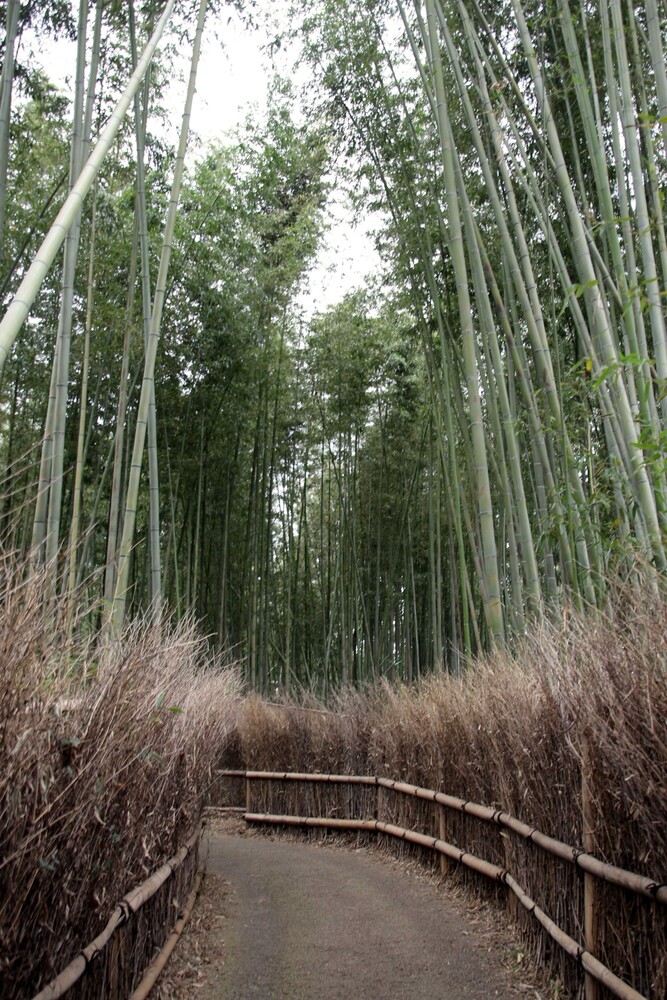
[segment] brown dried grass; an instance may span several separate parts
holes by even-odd
[[[607,611],[573,618],[560,628],[545,624],[534,630],[514,656],[499,652],[473,664],[463,679],[434,675],[413,688],[379,685],[366,690],[341,692],[331,713],[268,704],[254,697],[246,700],[235,741],[235,765],[253,769],[382,774],[501,808],[548,834],[576,847],[582,846],[581,770],[584,747],[589,753],[596,854],[604,861],[665,882],[667,871],[667,598],[648,585],[644,590],[619,587]],[[571,936],[583,941],[583,875],[573,866],[544,854],[533,845],[467,816],[449,815],[448,840],[489,860],[508,867],[525,889]],[[663,907],[607,885],[600,890],[601,933],[596,956],[648,997],[667,996],[667,922]],[[372,815],[363,789],[344,794],[332,787],[253,784],[253,810],[305,812],[315,803],[333,815]],[[512,908],[534,953],[575,995],[581,988],[581,972],[554,946],[531,919]],[[383,805],[385,819],[438,836],[437,817],[431,805],[386,791]]]
[[[30,996],[53,977],[100,929],[118,900],[179,848],[197,821],[209,786],[213,762],[218,760],[235,725],[239,704],[239,684],[235,672],[205,668],[206,647],[191,626],[132,627],[120,641],[94,648],[92,641],[71,638],[64,606],[49,607],[45,576],[27,576],[22,567],[6,556],[0,560],[0,964],[0,995],[8,1000]]]

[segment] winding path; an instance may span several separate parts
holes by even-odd
[[[219,969],[210,969],[208,979],[199,993],[203,1000],[315,1000],[429,1000],[516,999],[517,995],[488,939],[454,910],[431,879],[418,879],[363,852],[343,851],[315,845],[211,834],[207,870],[222,875],[232,887],[225,914],[224,962]]]

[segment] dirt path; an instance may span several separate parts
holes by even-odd
[[[447,902],[431,878],[418,878],[363,851],[354,851],[254,837],[240,837],[214,833],[209,836],[208,870],[211,884],[221,875],[228,883],[221,912],[210,914],[207,946],[210,953],[212,936],[219,942],[219,954],[204,965],[193,995],[205,1000],[311,1000],[349,1000],[408,1000],[514,998],[525,993],[512,985],[498,955],[494,933],[484,921],[472,921]]]

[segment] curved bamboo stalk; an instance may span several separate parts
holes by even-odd
[[[141,59],[95,147],[58,214],[0,323],[0,376],[4,368],[4,364],[56,255],[69,231],[110,147],[116,136],[129,106],[145,74],[172,12],[176,0],[168,0],[154,33],[143,52]]]

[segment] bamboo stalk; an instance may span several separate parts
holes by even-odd
[[[583,832],[583,842],[585,850],[591,854],[594,849],[595,840],[594,833],[594,818],[590,784],[591,766],[588,741],[584,740],[581,763],[581,793]],[[597,951],[598,933],[597,892],[597,884],[593,874],[586,872],[584,876],[584,937],[586,949],[593,954]],[[585,972],[585,1000],[600,1000],[600,993],[596,979],[590,971]]]
[[[14,51],[16,42],[20,4],[18,0],[8,0],[6,11],[6,18],[5,47],[2,71],[0,78],[0,248],[3,244],[7,193],[7,179],[9,152],[9,134],[11,114],[11,102],[15,55]]]
[[[308,781],[342,784],[375,785],[383,781],[373,776],[313,774],[294,772],[270,772],[248,771],[244,774],[249,780]],[[220,772],[225,776],[228,772]]]
[[[209,805],[204,808],[205,813],[241,814],[248,812],[245,806],[219,806]]]
[[[81,387],[76,457],[69,544],[69,563],[67,591],[68,595],[68,619],[72,621],[74,610],[74,594],[76,583],[81,514],[83,473],[85,460],[86,424],[88,409],[88,386],[91,332],[92,328],[92,311],[95,288],[95,253],[97,210],[97,190],[94,191],[93,200],[90,237],[87,298],[82,365]]]
[[[130,564],[139,498],[139,489],[145,442],[150,418],[151,403],[154,399],[155,367],[175,229],[176,220],[182,184],[199,59],[201,51],[201,42],[207,9],[207,0],[200,0],[181,128],[156,284],[148,339],[145,350],[143,379],[135,427],[135,434],[126,497],[113,603],[110,613],[110,625],[114,634],[120,634],[123,626],[130,583]],[[157,616],[157,608],[153,606],[153,614]]]
[[[65,440],[71,347],[72,340],[74,291],[81,230],[81,212],[78,211],[65,238],[64,247],[60,307],[57,334],[58,345],[54,402],[53,434],[51,444],[52,452],[44,558],[54,571],[60,539],[60,526],[62,510]],[[88,11],[88,0],[80,0],[77,35],[77,49],[70,162],[71,185],[75,184],[83,166],[85,153],[85,82]],[[94,50],[91,57],[90,71],[96,72],[97,55]],[[99,44],[99,33],[94,40]],[[55,596],[55,580],[52,592]]]
[[[121,125],[126,112],[153,56],[172,11],[175,0],[168,0],[154,33],[143,52],[141,59],[95,147],[58,214],[0,323],[0,376],[12,346],[24,322],[44,280],[80,208]]]
[[[150,83],[148,75],[144,87],[144,106],[142,111],[140,95],[137,90],[134,99],[135,132],[137,156],[136,209],[139,221],[139,243],[141,250],[141,275],[144,333],[144,349],[147,350],[151,331],[151,317],[150,258],[149,254],[144,162],[145,156],[145,139]],[[160,519],[159,502],[159,473],[157,451],[157,434],[155,388],[154,384],[149,404],[148,435],[149,511],[149,545],[151,568],[150,604],[152,616],[159,621],[162,608],[162,593],[159,530]],[[136,66],[137,56],[134,10],[133,3],[128,4],[132,64]]]
[[[440,806],[438,811],[439,831],[439,839],[445,843],[447,839],[448,821],[448,815],[445,807]],[[450,875],[451,869],[448,857],[443,853],[440,854],[440,871],[442,876]]]
[[[311,828],[333,829],[362,832],[375,832],[386,825],[375,820],[340,819],[325,817],[306,817],[287,815],[252,813],[244,813],[244,819],[249,823],[272,825],[280,825]]]

